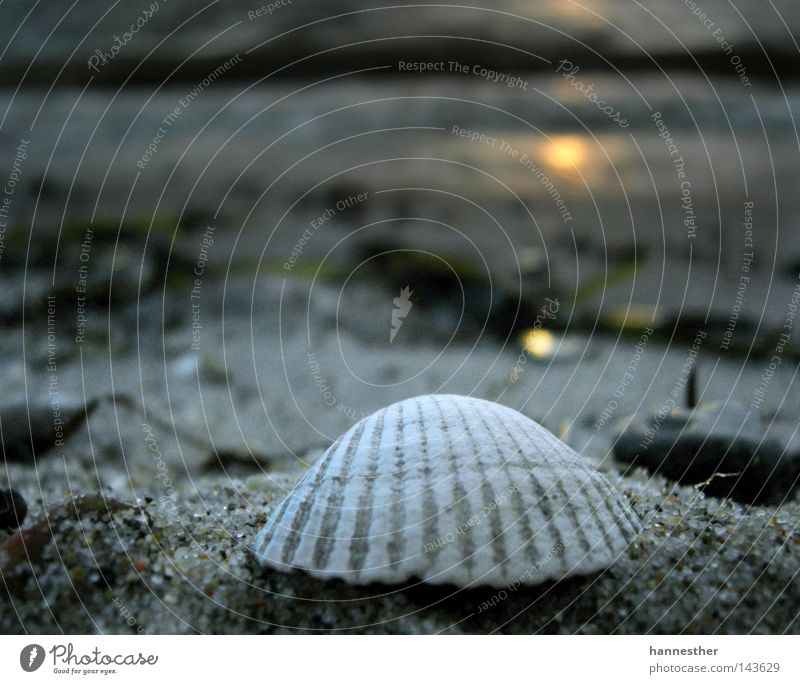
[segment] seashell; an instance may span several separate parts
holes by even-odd
[[[298,568],[319,579],[338,578],[350,584],[399,583],[416,578],[431,584],[506,586],[515,582],[529,585],[602,570],[613,563],[641,528],[637,516],[603,476],[587,465],[578,454],[535,422],[516,411],[488,401],[453,395],[427,395],[392,404],[360,421],[334,443],[275,510],[255,539],[254,552],[258,561],[269,568],[290,572]]]

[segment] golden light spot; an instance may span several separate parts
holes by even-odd
[[[584,161],[586,157],[586,144],[584,140],[578,136],[560,136],[548,144],[545,150],[545,156],[547,163],[554,167],[561,169],[573,169],[581,165]]]
[[[636,330],[642,330],[655,327],[662,324],[662,317],[658,311],[652,307],[641,305],[632,305],[628,306],[611,308],[608,313],[604,318],[608,325],[615,329]]]
[[[524,332],[522,337],[523,349],[532,356],[541,358],[551,356],[554,352],[557,346],[555,337],[548,331],[540,328],[538,329],[529,329]]]

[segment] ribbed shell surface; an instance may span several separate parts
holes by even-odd
[[[601,570],[613,563],[640,529],[638,518],[604,477],[585,463],[584,459],[540,425],[516,411],[488,401],[453,395],[426,395],[393,404],[360,421],[335,442],[272,513],[256,539],[254,551],[261,564],[283,571],[302,570],[320,579],[339,578],[350,584],[399,583],[417,579],[433,584],[506,586],[513,583],[530,584]]]

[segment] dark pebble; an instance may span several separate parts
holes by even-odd
[[[614,455],[619,461],[643,466],[672,480],[684,484],[701,484],[705,494],[718,497],[729,497],[743,504],[776,504],[786,500],[796,486],[800,475],[800,459],[797,453],[787,453],[783,442],[770,434],[759,413],[736,407],[701,406],[695,409],[676,409],[659,420],[659,416],[634,416],[614,445]]]
[[[27,515],[28,507],[23,497],[16,491],[12,489],[0,489],[0,528],[10,532],[20,527],[23,523]]]

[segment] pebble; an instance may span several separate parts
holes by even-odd
[[[13,489],[0,489],[0,528],[10,532],[20,527],[26,518],[28,509],[27,504],[21,494]]]
[[[709,404],[691,409],[675,409],[665,415],[633,416],[615,442],[614,455],[618,461],[643,466],[676,482],[700,485],[706,494],[719,497],[729,497],[741,503],[757,505],[785,502],[796,487],[800,473],[800,454],[786,452],[786,445],[773,435],[759,413],[730,405]]]

